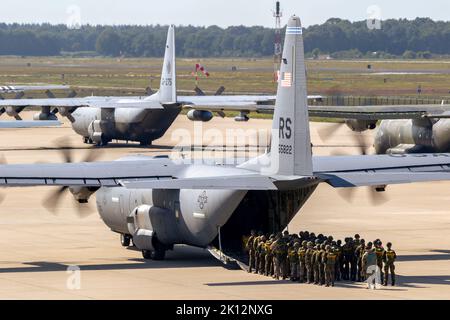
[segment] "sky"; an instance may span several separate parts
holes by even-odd
[[[60,23],[72,25],[79,23],[84,24],[137,24],[141,25],[160,24],[192,25],[201,26],[217,25],[223,27],[234,25],[260,25],[271,27],[275,24],[272,13],[276,0],[165,0],[161,1],[151,0],[18,0],[9,1],[0,0],[1,13],[0,22],[38,23],[49,22],[53,24]],[[286,22],[288,17],[293,14],[299,15],[302,19],[304,26],[323,23],[329,18],[334,17],[356,21],[364,20],[373,15],[382,19],[395,18],[404,18],[429,17],[435,20],[450,21],[450,0],[313,0],[280,0],[284,16],[282,21]]]

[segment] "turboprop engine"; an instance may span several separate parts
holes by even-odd
[[[39,113],[34,114],[33,119],[36,121],[44,121],[51,120],[55,121],[58,120],[57,116],[53,113],[51,112],[50,107],[42,107],[42,111]]]
[[[187,118],[192,121],[198,121],[205,122],[209,122],[215,116],[211,113],[213,112],[202,110],[190,110],[187,114]]]
[[[450,120],[446,119],[441,119],[437,121],[426,119],[416,119],[412,120],[384,120],[381,124],[375,140],[375,149],[378,154],[391,153],[405,153],[428,152],[446,152],[450,151]]]

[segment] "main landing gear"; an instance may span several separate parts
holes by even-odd
[[[132,237],[129,235],[127,235],[121,234],[120,239],[121,245],[124,247],[129,247],[131,243]]]
[[[142,254],[144,259],[148,260],[152,260],[159,261],[164,260],[166,252],[166,250],[162,249],[155,249],[155,251],[147,250],[142,250]]]

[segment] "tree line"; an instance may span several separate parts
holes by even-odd
[[[85,25],[78,29],[71,29],[64,25],[36,24],[10,24],[0,23],[0,55],[43,56],[60,55],[66,53],[88,53],[108,56],[159,57],[163,56],[167,30],[167,26],[156,25],[148,26],[97,26]],[[450,22],[436,21],[426,18],[390,20],[383,21],[380,30],[372,30],[367,27],[366,21],[354,22],[333,18],[323,24],[310,26],[304,30],[305,50],[310,55],[329,54],[339,56],[357,57],[375,53],[384,57],[401,56],[408,58],[426,58],[432,54],[443,55],[450,55]],[[235,26],[224,28],[213,26],[205,27],[181,26],[177,28],[177,55],[183,57],[254,57],[271,56],[273,52],[275,33],[274,28]]]

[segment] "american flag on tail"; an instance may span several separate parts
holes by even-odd
[[[281,84],[282,87],[291,87],[292,85],[292,73],[288,72],[284,72],[282,75]]]

